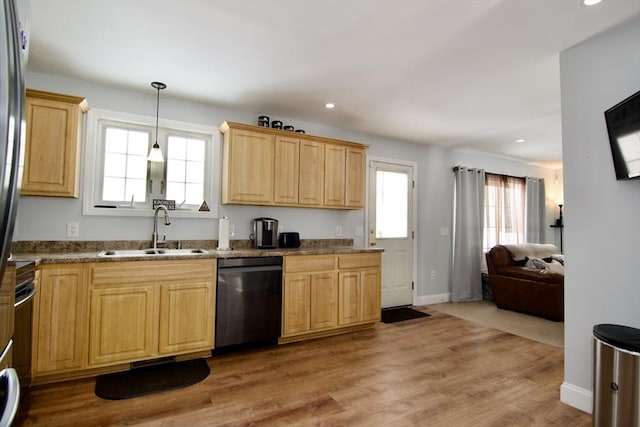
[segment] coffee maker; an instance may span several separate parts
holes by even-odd
[[[275,249],[277,245],[278,220],[271,218],[262,217],[253,219],[253,233],[254,247],[258,249]]]

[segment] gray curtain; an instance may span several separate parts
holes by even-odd
[[[525,191],[526,202],[525,211],[526,218],[525,223],[526,224],[525,239],[526,243],[543,243],[545,240],[545,186],[543,178],[539,178],[527,177]]]
[[[477,301],[482,300],[481,262],[483,253],[484,200],[485,170],[456,167],[454,171],[455,177],[453,250],[451,297],[452,302],[467,301]]]

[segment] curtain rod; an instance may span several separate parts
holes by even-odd
[[[545,179],[543,178],[534,177],[528,176],[516,176],[505,174],[489,172],[485,171],[485,174],[488,174],[500,176],[505,176],[511,178],[525,179],[529,178],[538,179]],[[465,169],[473,171],[480,171],[480,169],[474,168],[463,167],[463,166],[458,165],[453,167],[452,166],[452,171],[455,172],[459,169]]]

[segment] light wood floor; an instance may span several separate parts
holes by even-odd
[[[191,387],[123,401],[102,400],[93,394],[95,380],[89,379],[33,388],[32,412],[24,425],[69,426],[143,425],[152,426],[287,425],[371,426],[591,426],[591,416],[561,403],[559,399],[559,390],[563,377],[563,349],[531,340],[425,308],[433,316],[392,324],[379,324],[375,329],[301,343],[297,343],[210,358],[211,374],[207,379]]]

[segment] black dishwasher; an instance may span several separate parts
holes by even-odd
[[[218,260],[215,327],[215,347],[214,352],[224,349],[228,350],[239,346],[261,344],[276,344],[281,332],[282,278],[282,257],[224,258]]]

